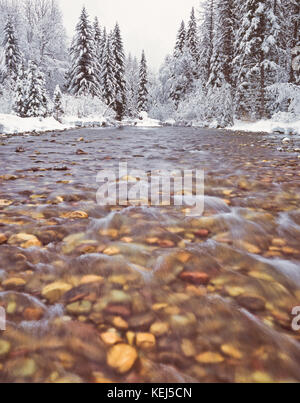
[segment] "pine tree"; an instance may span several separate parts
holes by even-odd
[[[46,92],[44,75],[39,70],[35,62],[31,61],[30,60],[28,70],[26,73],[27,78],[27,82],[25,96],[25,117],[46,117],[48,113],[48,101]]]
[[[253,117],[260,118],[269,117],[269,112],[267,106],[266,87],[276,82],[280,73],[280,57],[281,51],[279,38],[280,22],[275,13],[274,0],[246,0],[243,6],[243,13],[244,17],[238,34],[236,43],[237,55],[235,59],[235,64],[239,66],[237,81],[237,98],[236,96],[238,114]]]
[[[17,78],[18,70],[19,66],[22,60],[21,51],[20,53],[19,45],[14,26],[10,17],[9,17],[4,30],[4,37],[3,44],[5,55],[5,61],[6,77],[13,79]]]
[[[145,54],[143,50],[140,66],[139,81],[138,102],[138,108],[139,112],[146,111],[147,111],[148,107],[148,91],[147,86],[148,82],[147,75],[147,64]]]
[[[183,20],[182,22],[178,32],[176,43],[174,51],[174,57],[180,57],[180,55],[182,55],[186,44],[186,40],[187,32],[186,34],[185,24]]]
[[[215,0],[207,0],[205,4],[203,15],[203,22],[201,27],[200,42],[200,59],[199,64],[200,76],[205,84],[209,79],[212,72],[212,68],[211,64],[214,51],[214,46],[215,20]]]
[[[112,49],[112,38],[110,34],[107,38],[106,43],[103,54],[102,69],[101,81],[102,89],[102,95],[105,102],[108,106],[114,106],[115,98],[115,80],[114,59]]]
[[[133,58],[130,53],[126,61],[125,75],[126,79],[126,89],[127,93],[126,100],[126,113],[129,117],[136,118],[138,115],[138,106],[137,108],[138,103],[139,71],[139,65],[136,57]]]
[[[125,69],[125,59],[122,40],[119,26],[117,23],[113,32],[112,49],[114,60],[114,70],[115,92],[115,100],[114,109],[116,113],[116,118],[121,121],[124,116],[126,108],[126,92]]]
[[[196,65],[198,64],[199,58],[199,47],[198,34],[198,30],[197,23],[195,15],[195,10],[193,7],[192,10],[188,26],[188,28],[186,36],[186,43],[189,50]]]
[[[60,116],[64,113],[62,102],[62,94],[59,85],[57,85],[54,92],[53,99],[54,106],[53,110],[53,114],[56,120],[59,120]]]
[[[211,68],[210,78],[209,76],[208,86],[222,87],[225,82],[232,86],[233,82],[233,69],[234,47],[234,39],[235,17],[233,13],[234,9],[234,0],[216,0],[214,13],[215,15],[215,27],[213,41],[213,52],[210,64]]]
[[[290,45],[292,54],[292,58],[290,72],[290,77],[289,82],[300,85],[300,4],[298,0],[291,0],[288,8],[290,15],[289,33],[290,37]]]
[[[13,110],[16,114],[17,116],[24,117],[26,116],[26,74],[25,69],[24,62],[22,62],[18,70],[16,83],[15,88],[15,93],[13,106]]]
[[[68,86],[68,89],[71,94],[78,96],[87,96],[100,97],[99,67],[99,63],[96,56],[96,52],[94,44],[94,36],[93,29],[89,21],[88,15],[85,8],[83,8],[79,22],[76,27],[76,34],[73,41],[70,53],[72,60],[72,64]]]

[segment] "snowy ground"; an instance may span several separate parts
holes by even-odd
[[[262,120],[255,122],[250,122],[236,121],[233,127],[229,127],[228,129],[236,131],[259,132],[273,133],[276,132],[279,134],[296,134],[300,135],[300,120],[287,122],[285,121],[278,121],[271,119],[269,120]]]

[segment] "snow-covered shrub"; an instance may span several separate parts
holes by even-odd
[[[0,113],[3,114],[9,114],[12,112],[14,99],[14,93],[12,89],[8,86],[2,86],[4,87],[0,87]]]
[[[275,114],[278,117],[282,113],[289,113],[289,119],[299,119],[300,113],[300,87],[296,85],[288,83],[280,83],[268,87],[267,90],[268,97],[272,100]],[[287,118],[286,114],[284,118]]]
[[[174,103],[171,101],[167,103],[161,103],[157,102],[152,104],[151,107],[149,111],[149,116],[154,119],[157,119],[161,121],[165,121],[169,119],[171,119],[175,117],[175,107]]]
[[[102,101],[98,98],[90,96],[85,96],[77,97],[70,95],[62,95],[62,107],[66,116],[75,116],[79,118],[93,117],[97,118],[98,117],[114,117],[115,113]]]

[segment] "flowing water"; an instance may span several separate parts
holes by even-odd
[[[300,160],[294,151],[299,145],[295,139],[286,148],[286,152],[279,152],[281,138],[261,134],[239,133],[212,130],[171,128],[147,129],[124,128],[120,129],[89,129],[24,137],[18,136],[0,140],[0,306],[6,310],[6,330],[0,332],[0,381],[12,382],[229,382],[300,381],[300,333],[292,329],[292,309],[300,305]],[[120,161],[127,161],[129,169],[157,170],[200,169],[205,170],[205,210],[202,217],[188,217],[185,206],[154,206],[102,207],[96,204],[97,181],[96,176],[101,169],[116,169]]]

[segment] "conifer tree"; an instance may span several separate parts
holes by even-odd
[[[19,45],[14,26],[12,21],[10,17],[9,17],[5,26],[4,33],[4,37],[3,44],[5,55],[5,68],[6,72],[5,73],[6,77],[13,79],[17,77],[19,66],[22,60],[21,51],[20,53]]]
[[[212,68],[211,64],[214,51],[214,44],[215,22],[215,0],[207,0],[205,4],[203,15],[203,20],[200,31],[201,31],[200,38],[200,59],[199,66],[200,76],[203,82],[207,83],[209,79],[212,72]]]
[[[199,59],[199,49],[198,32],[197,23],[195,15],[195,10],[193,7],[192,10],[188,26],[188,28],[186,36],[186,43],[189,50],[196,65],[198,63]]]
[[[100,97],[100,85],[98,71],[99,73],[99,63],[96,56],[96,52],[94,42],[94,36],[93,29],[91,25],[85,8],[83,8],[79,22],[76,27],[76,33],[72,45],[70,53],[71,54],[72,64],[69,76],[70,76],[68,85],[68,89],[71,94],[78,96],[87,96]]]
[[[53,99],[53,103],[54,105],[53,110],[53,114],[56,120],[59,120],[60,116],[64,113],[62,101],[62,94],[59,85],[57,85],[54,92]]]
[[[26,73],[25,69],[24,62],[22,62],[18,69],[17,78],[16,80],[15,91],[13,106],[13,110],[16,114],[17,116],[24,117],[26,116]]]
[[[178,32],[176,43],[174,51],[174,57],[178,57],[183,54],[184,49],[186,45],[186,40],[187,32],[186,34],[185,24],[183,20],[182,22]]]
[[[119,26],[117,23],[113,32],[112,49],[113,56],[114,60],[114,71],[115,93],[115,100],[114,109],[116,113],[117,120],[121,120],[124,116],[126,108],[126,92],[125,69],[125,59],[122,40]]]
[[[102,96],[105,102],[109,106],[114,106],[115,100],[115,80],[114,59],[112,49],[112,37],[110,34],[107,38],[103,54],[102,69],[101,79],[102,91]]]
[[[48,113],[48,103],[47,94],[45,86],[45,81],[43,73],[40,72],[35,62],[31,61],[30,60],[28,70],[26,73],[27,79],[25,97],[25,113],[26,117],[46,117]]]
[[[148,82],[147,73],[147,64],[145,54],[143,50],[140,66],[139,79],[138,101],[138,109],[140,112],[145,111],[147,111],[148,107],[148,91],[147,86]]]

